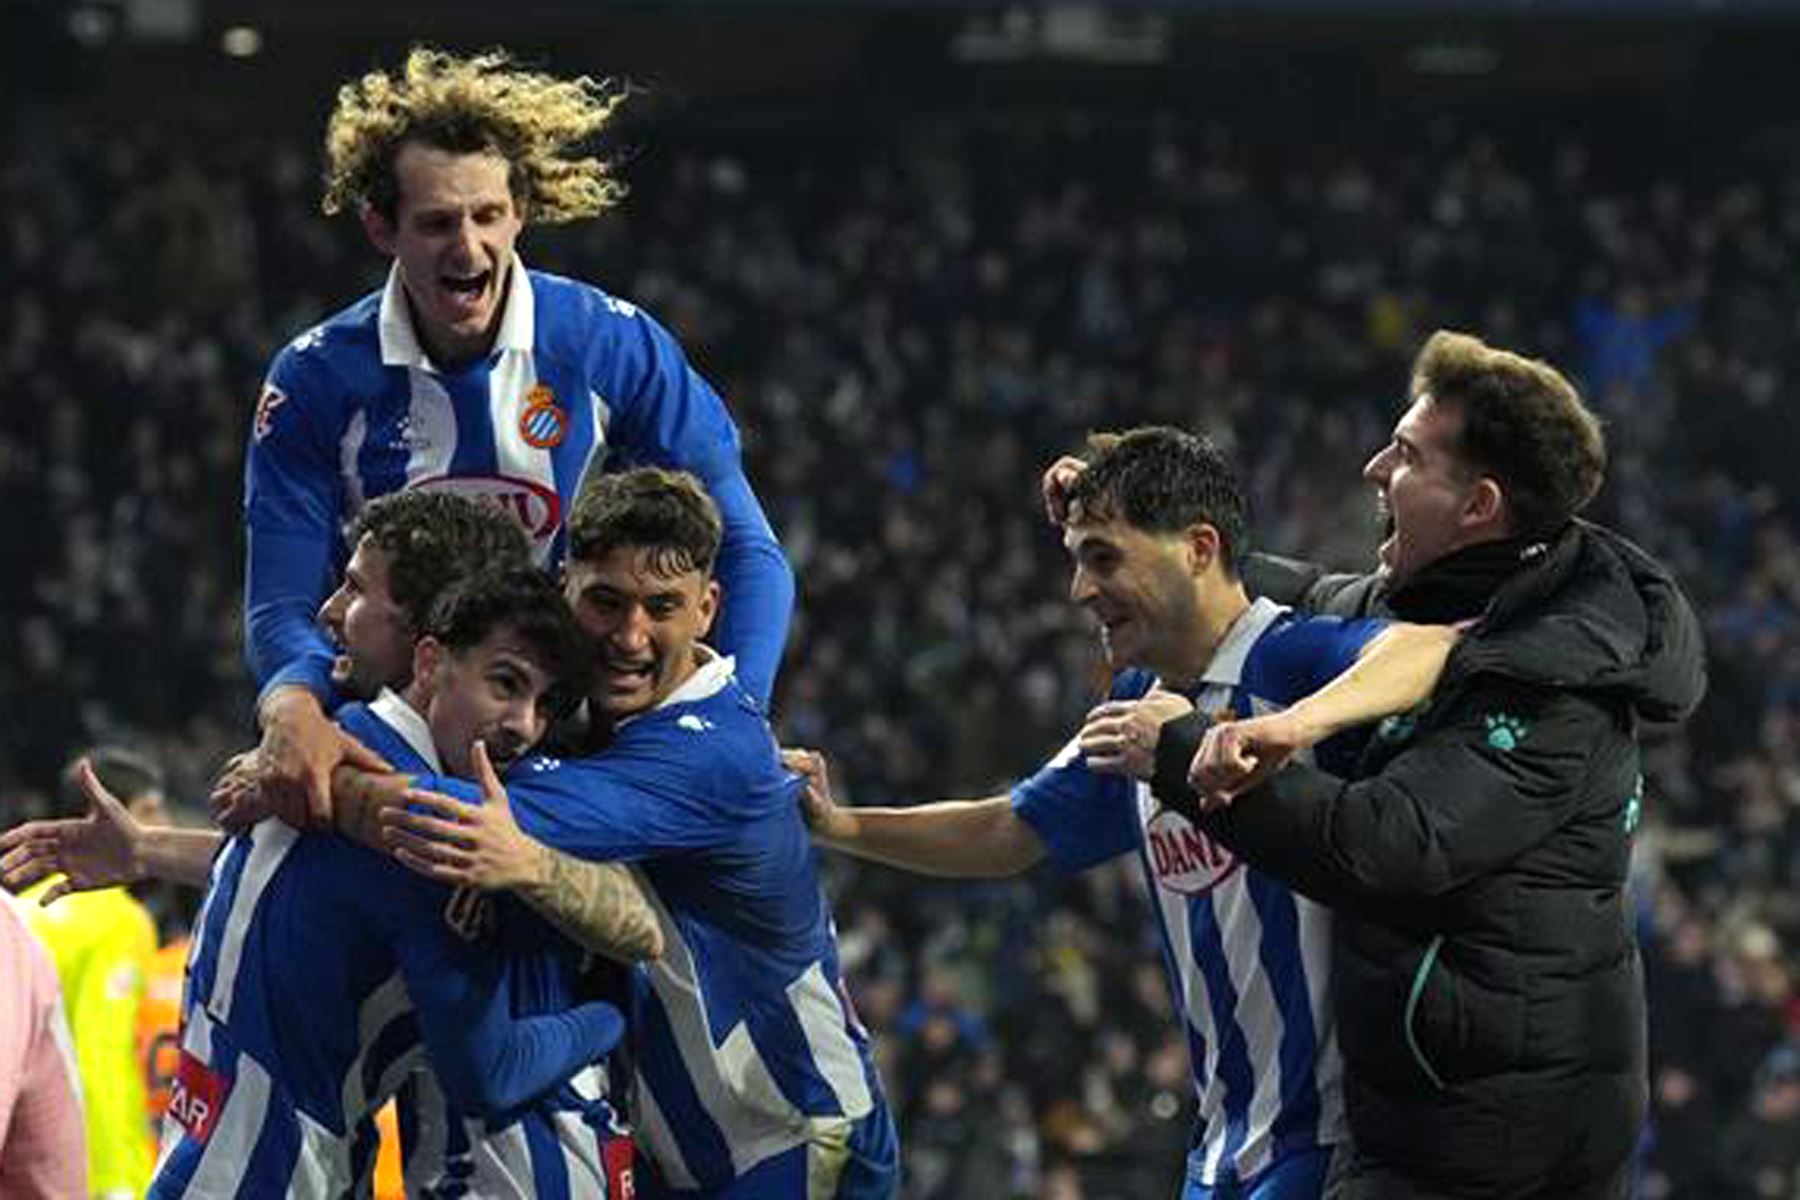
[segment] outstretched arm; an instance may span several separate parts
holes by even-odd
[[[47,905],[70,893],[135,883],[149,877],[203,888],[222,837],[217,831],[143,825],[130,816],[120,801],[100,783],[90,764],[84,761],[76,768],[76,779],[92,805],[87,817],[29,822],[0,835],[0,880],[10,890],[20,890],[54,874],[61,875],[41,900]]]
[[[947,801],[902,808],[854,808],[838,806],[832,791],[828,763],[821,753],[802,750],[783,750],[783,763],[806,780],[803,806],[815,840],[833,849],[919,874],[956,878],[1003,878],[1025,871],[1044,857],[1047,848],[1033,826],[1017,815],[1009,795],[969,801]]]
[[[1268,774],[1286,764],[1293,755],[1343,731],[1413,709],[1430,697],[1461,634],[1458,628],[1446,626],[1394,624],[1384,630],[1368,643],[1354,664],[1317,691],[1284,710],[1256,718],[1212,725],[1192,763],[1190,782],[1209,804],[1224,802],[1256,786]]]

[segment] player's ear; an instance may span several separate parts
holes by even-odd
[[[438,682],[438,673],[443,664],[446,652],[444,645],[431,635],[423,635],[414,642],[412,661],[412,678],[419,684],[425,698],[429,699],[435,692]]]
[[[721,589],[716,579],[709,578],[705,584],[698,602],[699,622],[698,636],[703,638],[707,635],[717,614],[721,596]]]
[[[374,205],[365,205],[361,210],[360,217],[366,235],[374,246],[383,254],[391,256],[394,252],[396,239],[394,223],[385,216]]]
[[[1471,488],[1464,504],[1463,517],[1464,523],[1471,526],[1499,525],[1507,519],[1508,509],[1505,493],[1498,481],[1490,476],[1481,476]]]
[[[1220,556],[1221,540],[1217,528],[1209,523],[1200,522],[1188,526],[1185,532],[1185,538],[1191,574],[1197,577],[1204,574]]]

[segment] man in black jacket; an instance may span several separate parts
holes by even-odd
[[[1562,1199],[1623,1196],[1629,1155],[1645,1114],[1644,995],[1623,885],[1643,791],[1636,736],[1643,723],[1675,721],[1693,710],[1705,687],[1696,617],[1665,570],[1621,537],[1573,518],[1601,483],[1605,447],[1596,421],[1557,371],[1459,334],[1435,334],[1415,362],[1410,404],[1391,441],[1365,467],[1390,527],[1375,576],[1330,577],[1286,563],[1265,564],[1253,587],[1324,613],[1475,622],[1426,707],[1377,728],[1351,783],[1295,764],[1202,818],[1208,832],[1269,873],[1336,909],[1334,970],[1348,1114],[1357,1152],[1331,1194],[1344,1200],[1456,1197]],[[1163,726],[1157,757],[1164,802],[1198,809],[1204,789],[1230,777],[1229,765],[1280,748],[1258,721],[1216,727],[1196,760],[1204,719],[1195,715]],[[1191,759],[1200,794],[1180,787]]]

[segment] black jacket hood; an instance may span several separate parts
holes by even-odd
[[[1647,553],[1614,531],[1576,520],[1552,540],[1523,547],[1524,564],[1502,583],[1470,635],[1453,656],[1444,682],[1478,673],[1493,673],[1535,684],[1622,697],[1645,722],[1664,723],[1682,720],[1696,708],[1707,689],[1703,637],[1697,616],[1673,577]]]

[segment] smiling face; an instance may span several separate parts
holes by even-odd
[[[616,719],[647,710],[664,700],[692,675],[696,667],[695,645],[709,631],[719,600],[719,585],[701,570],[669,571],[654,550],[622,545],[593,560],[569,560],[564,592],[584,633],[593,640],[597,663],[588,699],[596,714]]]
[[[404,610],[393,597],[390,587],[389,555],[365,536],[358,544],[347,565],[340,586],[323,602],[318,617],[340,650],[332,666],[332,682],[339,691],[354,699],[371,699],[384,687],[400,687],[410,678],[414,635]]]
[[[364,215],[365,227],[375,246],[395,258],[421,343],[438,365],[458,365],[482,356],[492,345],[502,314],[515,243],[523,227],[523,215],[511,191],[507,160],[494,153],[455,153],[409,141],[401,146],[393,163],[399,194],[392,220],[372,208]]]
[[[419,639],[414,652],[414,670],[423,711],[445,769],[454,776],[472,777],[472,745],[478,740],[484,742],[496,771],[501,773],[544,736],[550,719],[549,690],[554,680],[535,660],[530,645],[504,623],[478,644],[458,652],[428,635]]]
[[[1087,520],[1075,513],[1065,527],[1064,543],[1073,561],[1070,598],[1099,622],[1103,645],[1114,668],[1137,666],[1172,675],[1185,669],[1183,645],[1202,623],[1186,537],[1181,534],[1160,535],[1139,530],[1121,519]]]
[[[1491,479],[1478,475],[1460,459],[1457,449],[1464,419],[1457,409],[1421,395],[1401,418],[1390,441],[1367,462],[1362,475],[1376,488],[1378,508],[1383,521],[1384,539],[1378,550],[1380,565],[1394,586],[1402,585],[1424,568],[1463,547],[1498,536],[1498,489]]]

